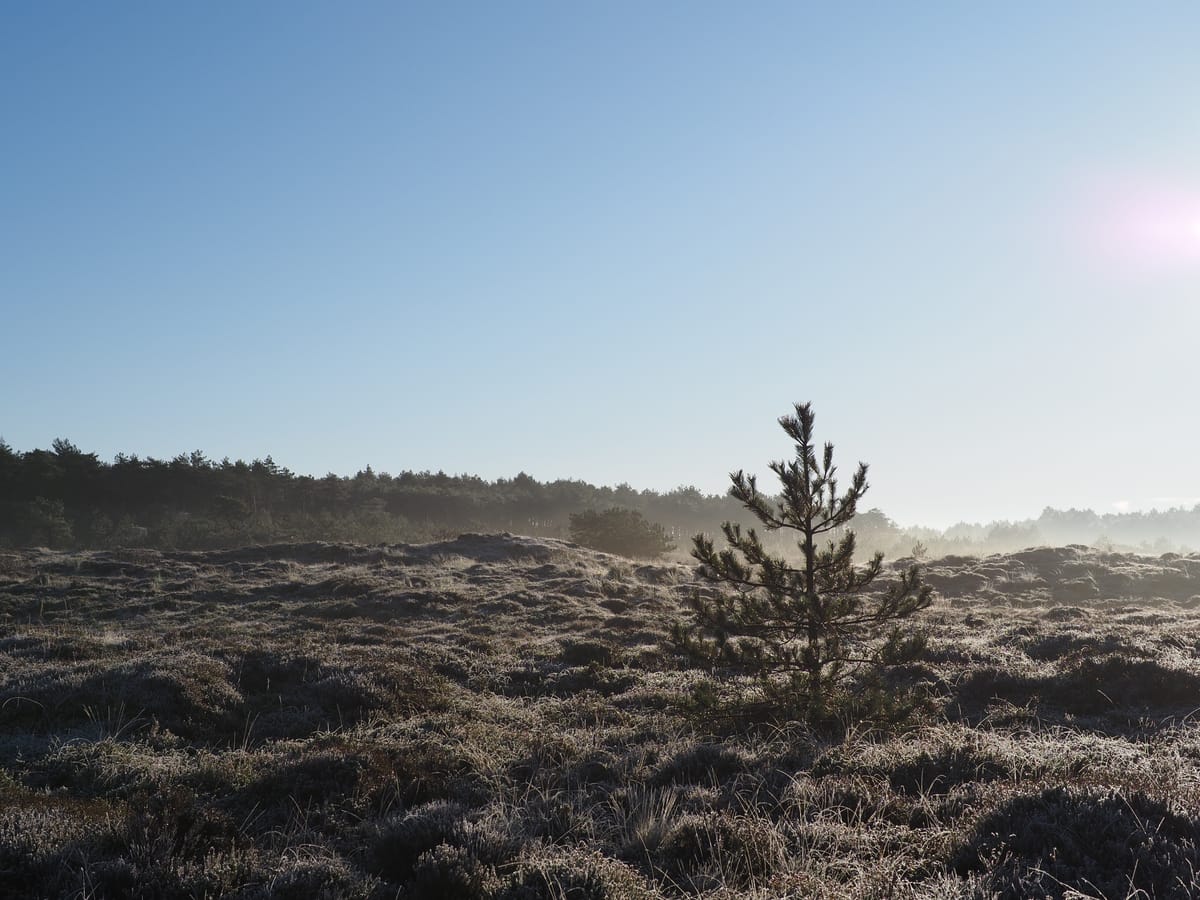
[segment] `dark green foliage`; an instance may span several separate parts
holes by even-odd
[[[746,506],[769,532],[790,531],[797,537],[802,562],[799,567],[766,549],[756,530],[728,522],[722,527],[728,546],[720,551],[705,534],[695,536],[693,555],[700,563],[699,574],[725,589],[709,595],[694,594],[695,623],[676,627],[674,642],[696,660],[756,678],[769,711],[779,718],[798,717],[819,723],[835,712],[860,717],[880,712],[888,697],[880,689],[880,674],[918,659],[925,646],[921,635],[903,629],[900,623],[931,603],[931,588],[923,585],[918,567],[913,565],[882,593],[871,590],[882,569],[882,554],[876,554],[864,568],[854,565],[855,535],[848,527],[867,488],[867,466],[861,462],[845,494],[839,494],[832,444],[826,443],[819,461],[813,438],[814,415],[809,404],[796,404],[795,415],[782,417],[779,424],[795,442],[795,460],[770,464],[782,485],[778,500],[760,493],[755,477],[733,472],[730,494]],[[846,688],[856,681],[859,691],[850,694]]]
[[[634,557],[658,557],[675,548],[662,525],[647,521],[641,513],[635,510],[613,507],[603,511],[590,510],[571,515],[569,530],[571,540],[584,546],[605,552]]]
[[[18,519],[28,535],[30,544],[58,548],[70,546],[74,539],[73,529],[66,517],[63,501],[58,499],[51,500],[40,496],[23,506]]]

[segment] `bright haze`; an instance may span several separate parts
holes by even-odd
[[[721,493],[733,468],[760,472],[792,449],[774,421],[797,401],[813,401],[819,438],[833,440],[846,475],[860,458],[872,464],[869,504],[910,525],[1035,516],[1045,505],[1111,511],[1190,504],[1200,499],[1197,341],[1200,337],[1200,7],[1193,3],[820,4],[600,3],[261,3],[7,3],[0,12],[0,435],[21,451],[65,437],[91,452],[168,456],[199,447],[214,457],[273,457],[298,472],[424,469],[667,489],[686,484]]]

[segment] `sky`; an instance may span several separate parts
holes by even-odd
[[[758,472],[794,451],[775,421],[800,400],[814,403],[818,439],[834,441],[843,472],[868,461],[872,487],[864,502],[909,525],[1027,518],[1050,506],[1111,512],[1200,502],[1200,364],[1200,7],[1194,3],[1026,2],[987,4],[624,2],[583,3],[105,3],[13,1],[0,9],[0,436],[20,451],[65,438],[107,459],[119,452],[165,457],[199,448],[213,458],[273,458],[299,473],[422,470],[512,476],[724,492],[731,470]]]

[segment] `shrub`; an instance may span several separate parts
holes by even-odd
[[[532,855],[521,862],[505,889],[496,895],[497,900],[653,900],[655,894],[634,869],[624,863],[595,852],[572,848],[565,851]]]
[[[497,880],[493,871],[479,862],[468,850],[443,843],[422,854],[415,863],[405,896],[427,900],[483,900],[493,895]]]
[[[674,549],[662,525],[649,522],[638,511],[615,507],[602,511],[590,510],[570,515],[570,538],[574,542],[596,550],[631,557],[658,557]]]
[[[459,844],[463,833],[463,820],[467,810],[459,804],[439,801],[425,805],[395,818],[381,827],[372,846],[368,867],[370,871],[391,881],[403,883],[413,875],[415,864],[423,854],[443,844]]]
[[[786,864],[786,847],[782,836],[769,819],[750,816],[736,816],[724,812],[683,815],[674,826],[660,848],[660,857],[673,881],[702,890],[710,880],[744,890],[778,871]]]
[[[1035,795],[1018,797],[978,823],[971,838],[959,848],[952,862],[960,874],[989,870],[998,898],[1040,896],[1061,897],[1072,890],[1107,897],[1147,896],[1151,897],[1192,896],[1197,888],[1198,822],[1172,812],[1163,803],[1139,793],[1127,797],[1116,793],[1053,788]]]

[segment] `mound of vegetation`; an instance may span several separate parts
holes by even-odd
[[[1058,787],[1013,798],[977,824],[969,840],[958,850],[953,863],[959,872],[988,871],[993,887],[1001,898],[1062,897],[1069,891],[1108,898],[1193,896],[1200,887],[1200,830],[1197,820],[1173,812],[1167,804],[1138,792],[1128,795],[1112,792]]]

